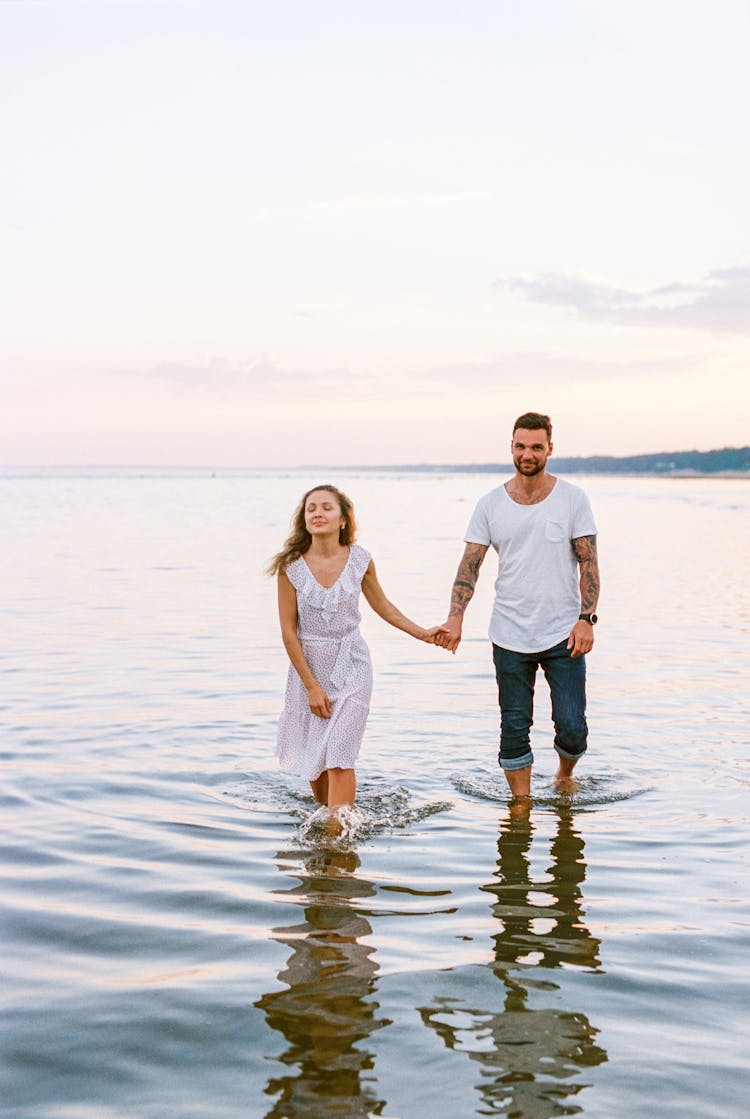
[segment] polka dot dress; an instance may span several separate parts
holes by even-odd
[[[368,713],[373,681],[369,650],[359,631],[361,582],[372,557],[365,549],[356,544],[351,546],[346,565],[333,587],[325,588],[316,579],[302,556],[284,569],[297,594],[298,634],[306,660],[317,681],[329,697],[333,708],[329,720],[311,713],[307,693],[294,667],[290,665],[286,689],[284,709],[279,721],[276,752],[281,768],[313,781],[327,768],[354,768],[364,733]]]

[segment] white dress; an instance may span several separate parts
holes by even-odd
[[[332,713],[329,719],[314,715],[309,708],[308,695],[295,668],[289,665],[284,708],[279,721],[276,752],[281,768],[313,781],[327,768],[354,768],[366,725],[373,682],[370,653],[358,627],[361,619],[358,602],[363,578],[372,557],[361,545],[353,544],[342,573],[332,587],[326,589],[315,578],[302,556],[285,567],[286,574],[297,592],[298,634],[306,660],[316,679],[331,701]]]

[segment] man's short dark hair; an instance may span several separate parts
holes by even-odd
[[[513,435],[518,429],[531,430],[539,430],[544,429],[551,444],[552,440],[552,424],[549,416],[541,413],[531,412],[527,412],[520,416],[515,422],[513,429]]]

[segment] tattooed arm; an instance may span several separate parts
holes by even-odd
[[[452,589],[449,615],[443,627],[443,632],[436,634],[435,643],[455,653],[461,639],[463,614],[474,593],[480,568],[489,546],[475,543],[467,543],[456,576]]]
[[[600,587],[596,536],[592,535],[577,538],[572,541],[573,550],[579,566],[580,577],[581,613],[591,613],[595,611],[598,600]],[[571,656],[577,657],[590,651],[594,643],[594,628],[586,621],[579,619],[571,631],[567,645],[572,651]]]

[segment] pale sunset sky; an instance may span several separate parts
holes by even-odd
[[[512,420],[528,408],[552,414],[558,455],[623,454],[750,443],[750,5],[747,0],[208,0],[4,0],[0,5],[1,222],[0,463],[10,465],[120,464],[230,467],[507,461]]]

